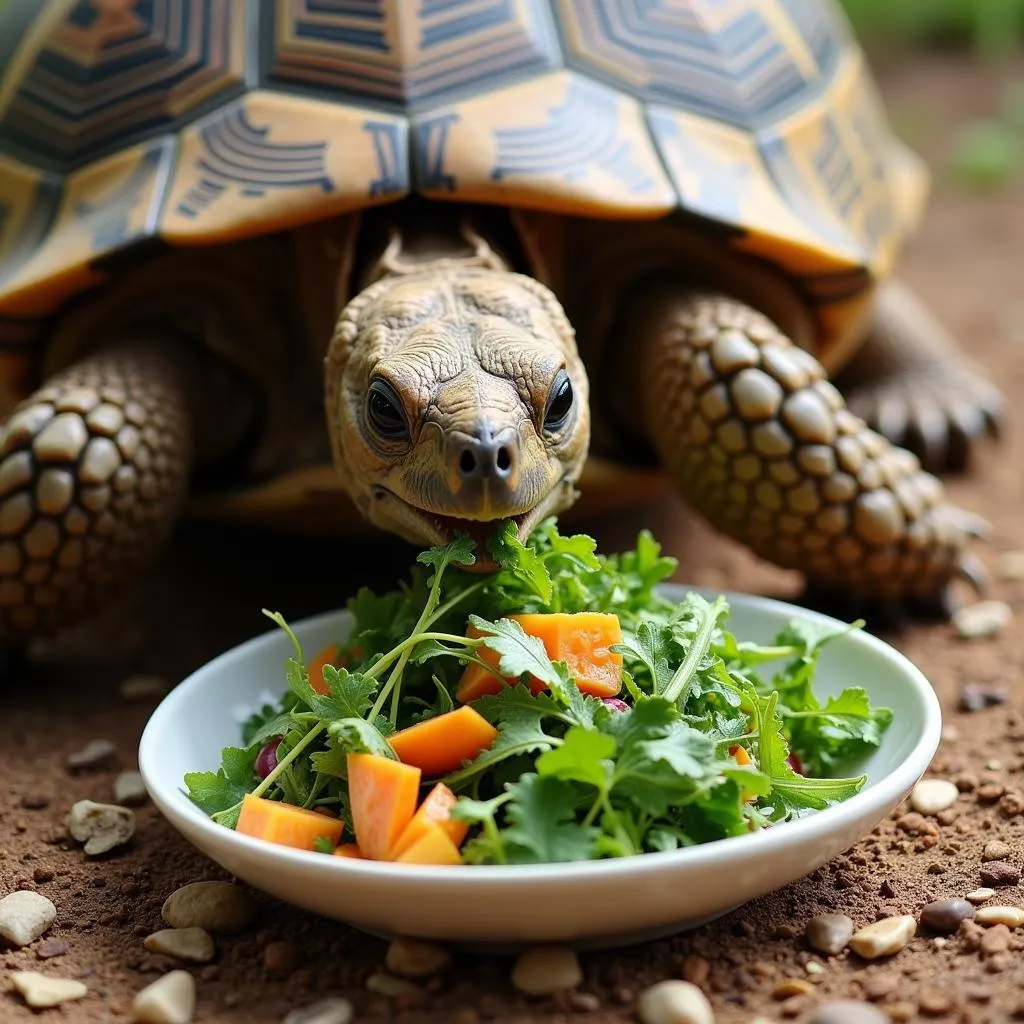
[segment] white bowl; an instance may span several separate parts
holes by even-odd
[[[285,634],[276,628],[218,656],[185,679],[153,712],[140,742],[139,765],[152,798],[166,818],[192,843],[228,871],[266,893],[379,936],[414,936],[491,949],[513,949],[524,943],[563,941],[585,948],[620,946],[695,927],[763,894],[801,878],[857,842],[903,800],[928,767],[940,740],[941,712],[930,683],[910,661],[891,646],[861,630],[832,641],[822,652],[816,689],[824,697],[852,685],[865,687],[873,703],[892,707],[895,716],[879,748],[855,768],[867,772],[868,782],[859,794],[841,804],[763,832],[679,850],[612,860],[552,865],[431,867],[355,861],[277,846],[216,825],[187,798],[182,781],[185,772],[218,768],[222,747],[240,744],[239,724],[250,712],[284,692],[283,666],[292,649]],[[731,611],[730,628],[741,639],[767,643],[793,618],[835,623],[822,615],[766,598],[727,593]],[[336,611],[293,624],[304,649],[311,652],[343,637],[352,624],[347,611]],[[672,600],[680,599],[691,588],[667,584],[661,588]]]

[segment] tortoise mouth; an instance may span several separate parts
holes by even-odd
[[[474,520],[440,514],[419,508],[385,488],[378,489],[377,498],[386,498],[392,514],[397,513],[409,533],[414,535],[417,542],[432,546],[448,544],[461,533],[469,537],[473,543],[476,560],[472,566],[462,566],[467,572],[484,573],[497,571],[500,567],[491,554],[488,545],[489,540],[509,522],[514,524],[518,541],[524,544],[540,521],[561,507],[562,492],[569,483],[568,477],[562,477],[535,507],[515,515],[487,520]]]

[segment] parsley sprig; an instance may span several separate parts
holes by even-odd
[[[490,748],[441,779],[461,797],[453,812],[474,826],[463,852],[467,863],[522,864],[628,856],[686,846],[757,830],[830,806],[860,791],[866,776],[833,777],[880,742],[892,712],[872,706],[864,689],[850,688],[821,702],[813,690],[820,657],[826,645],[861,623],[835,630],[795,621],[767,647],[740,640],[728,631],[729,604],[721,597],[709,601],[692,592],[676,603],[655,588],[677,569],[648,532],[641,532],[633,549],[617,555],[599,555],[592,537],[560,534],[554,520],[547,520],[524,545],[508,524],[487,545],[499,569],[486,574],[468,571],[475,563],[474,543],[464,536],[421,553],[407,579],[383,594],[363,588],[347,603],[355,624],[344,645],[345,667],[324,670],[325,694],[312,686],[301,645],[280,612],[264,612],[289,635],[296,652],[283,666],[287,690],[279,702],[262,708],[242,728],[242,746],[225,748],[219,770],[185,775],[189,796],[216,821],[233,828],[245,793],[336,810],[351,828],[347,790],[347,754],[360,750],[395,757],[387,739],[394,731],[452,709],[459,677],[470,663],[507,679],[542,681],[544,690],[509,684],[472,704],[498,731]],[[611,611],[622,625],[624,711],[581,692],[567,665],[549,658],[543,644],[509,616],[517,612]],[[265,779],[257,779],[253,769],[261,747],[277,741],[277,765]],[[745,748],[751,764],[737,762],[736,748]]]

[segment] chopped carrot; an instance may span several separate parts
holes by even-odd
[[[365,858],[375,860],[385,860],[396,841],[415,813],[422,771],[417,767],[376,755],[359,753],[347,755],[351,810],[356,839]]]
[[[622,656],[609,648],[622,640],[621,627],[617,615],[610,613],[581,612],[577,613],[531,613],[508,616],[520,623],[526,633],[541,640],[550,659],[565,662],[582,692],[598,697],[616,696],[621,688]],[[502,681],[475,664],[466,665],[457,690],[457,700],[467,703],[481,696],[501,692]],[[482,646],[478,651],[483,661],[497,670],[498,655]],[[531,691],[535,694],[547,687],[537,679],[531,679]],[[466,636],[480,636],[472,626]],[[511,685],[516,680],[507,680]]]
[[[451,810],[459,798],[444,783],[437,783],[422,802],[411,820],[399,837],[391,851],[389,857],[394,860],[420,840],[435,826],[446,832],[457,848],[462,845],[469,828],[469,823],[451,816]]]
[[[499,732],[477,712],[467,705],[458,709],[415,724],[389,737],[391,747],[402,762],[416,766],[428,775],[441,775],[458,768],[467,760],[471,760],[492,744]]]
[[[350,859],[364,859],[358,844],[352,843],[338,845],[333,852],[333,856]]]
[[[243,798],[242,807],[236,827],[238,832],[281,845],[312,851],[316,849],[316,839],[326,838],[332,843],[337,843],[344,828],[344,822],[314,811],[288,804],[246,794]]]
[[[341,653],[341,647],[336,644],[328,644],[309,665],[308,670],[310,685],[315,691],[323,695],[329,694],[329,689],[324,676],[324,668],[328,665],[335,665]]]
[[[448,833],[437,825],[428,825],[426,831],[417,840],[393,860],[398,863],[434,865],[458,865],[463,863],[460,851]]]

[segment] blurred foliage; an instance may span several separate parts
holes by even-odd
[[[976,189],[985,189],[1001,186],[1024,176],[1024,83],[1016,82],[1003,87],[1000,94],[998,109],[994,116],[969,122],[954,136],[951,158],[952,170],[962,183]]]
[[[867,45],[968,44],[984,56],[996,56],[1024,48],[1024,0],[840,0],[855,28]]]

